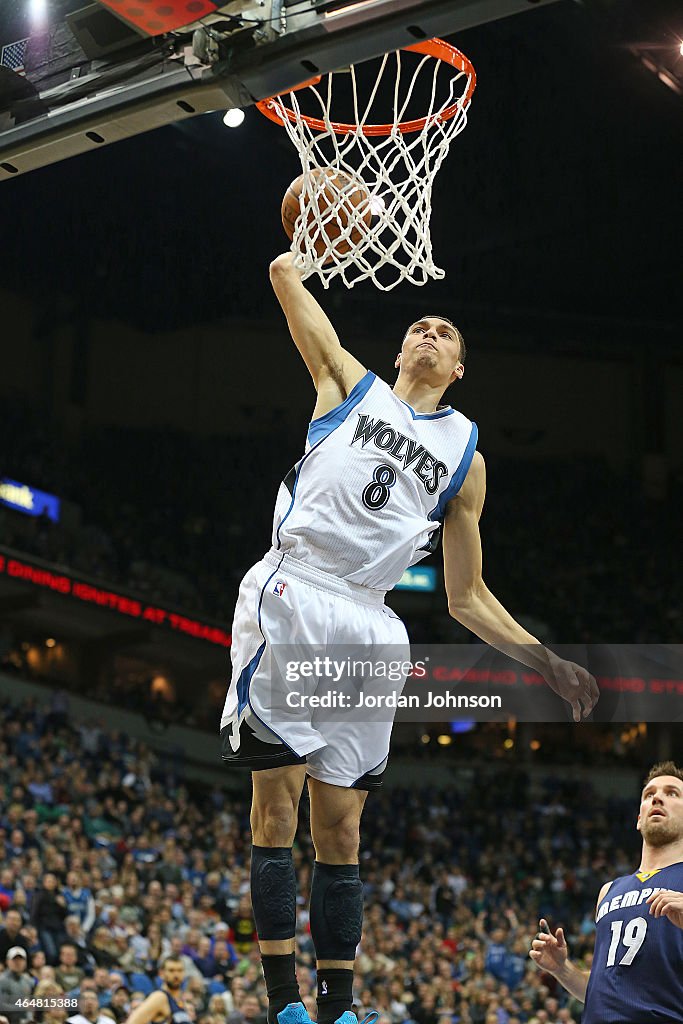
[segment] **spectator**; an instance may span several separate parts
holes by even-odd
[[[244,896],[240,899],[237,911],[232,920],[232,932],[231,939],[237,952],[241,954],[249,953],[254,947],[256,940],[255,924],[249,896]]]
[[[117,950],[115,940],[108,928],[104,926],[100,926],[95,928],[89,943],[89,947],[88,951],[98,966],[109,969],[117,964]]]
[[[0,909],[5,910],[10,906],[14,898],[15,888],[14,874],[10,869],[6,868],[0,871]]]
[[[99,965],[95,970],[93,976],[94,986],[94,990],[97,996],[100,1007],[104,1008],[109,1005],[111,998],[110,974],[108,969]]]
[[[80,738],[81,747],[84,753],[92,758],[96,758],[100,751],[102,736],[102,729],[97,721],[90,719],[79,726],[78,731]]]
[[[240,1009],[232,1012],[228,1017],[228,1024],[267,1024],[267,1016],[263,1011],[260,1005],[259,1000],[255,995],[246,995],[241,1004]]]
[[[114,1014],[117,1022],[120,1024],[127,1019],[130,1011],[130,1001],[131,993],[127,986],[121,984],[116,987],[113,992],[109,1008]]]
[[[28,959],[29,947],[26,937],[21,934],[23,923],[22,917],[18,910],[10,908],[5,915],[4,927],[0,928],[0,961],[4,962],[7,958],[8,950],[12,947],[18,946],[23,948]]]
[[[215,939],[214,943],[213,952],[214,968],[213,977],[218,977],[226,984],[238,959],[238,958],[233,946],[224,939]]]
[[[45,952],[48,963],[56,964],[58,960],[58,948],[64,936],[64,920],[67,915],[66,903],[63,896],[57,890],[58,881],[56,875],[50,871],[43,875],[42,887],[38,892],[35,899],[31,915],[31,921],[37,929],[40,942]]]
[[[199,970],[192,956],[187,952],[182,939],[179,935],[175,935],[172,939],[170,945],[170,955],[180,960],[183,966],[184,973],[186,978],[194,976],[202,978]]]
[[[46,961],[44,952],[41,948],[33,952],[30,956],[30,964],[29,973],[37,983],[41,971],[46,965]]]
[[[26,872],[21,879],[21,887],[17,889],[17,893],[22,892],[24,897],[26,914],[30,917],[37,893],[37,887],[36,878],[34,874],[30,872]],[[29,811],[25,816],[25,820],[28,820]]]
[[[111,1024],[111,1017],[102,1013],[96,993],[86,990],[80,994],[79,1001],[78,1012],[72,1016],[67,1018],[67,1024]]]
[[[204,978],[211,978],[217,973],[218,969],[216,961],[211,949],[211,939],[207,936],[202,936],[199,940],[197,955],[193,958],[195,964]]]
[[[77,948],[70,942],[61,944],[59,952],[59,963],[55,972],[55,978],[57,983],[67,992],[78,988],[85,974],[84,970],[78,966],[77,959]]]
[[[9,948],[6,959],[6,968],[0,975],[0,1004],[6,1007],[14,1006],[21,1000],[28,999],[32,994],[34,987],[34,981],[27,971],[27,955],[23,947],[19,946]],[[31,1018],[28,1010],[17,1009],[17,1011],[8,1011],[6,1015],[10,1024],[22,1024]]]
[[[90,889],[82,887],[81,872],[72,870],[67,875],[67,884],[62,890],[68,914],[77,917],[85,934],[89,932],[95,921],[95,903]]]
[[[456,903],[456,894],[449,877],[447,869],[444,869],[440,876],[439,882],[435,890],[434,897],[434,910],[436,914],[444,923],[448,923],[452,918]]]
[[[68,694],[62,689],[58,689],[53,692],[50,701],[50,709],[47,720],[47,724],[56,732],[68,723],[68,717],[70,702]]]
[[[46,973],[39,981],[33,990],[32,997],[38,1000],[54,1000],[58,999],[63,1000],[65,996],[64,991],[54,978],[54,969],[48,966],[45,970],[53,972],[51,976]]]
[[[76,965],[85,971],[94,968],[94,961],[88,952],[84,933],[78,917],[70,915],[65,918],[64,924],[65,928],[66,940],[73,946],[76,952]]]
[[[152,920],[147,928],[147,949],[144,955],[145,959],[144,969],[149,973],[155,973],[158,965],[169,955],[178,955],[182,946],[182,939],[176,945],[176,950],[174,954],[174,945],[169,939],[162,935],[161,927],[158,921]],[[194,970],[194,966],[190,960],[190,968]]]
[[[211,896],[211,905],[221,920],[225,920],[230,916],[231,910],[227,897],[229,890],[218,871],[211,871],[206,876],[205,883],[199,895]]]
[[[182,872],[176,861],[176,855],[175,844],[172,840],[165,844],[161,860],[155,868],[154,874],[154,878],[162,883],[162,885],[174,884],[178,886],[183,882]]]

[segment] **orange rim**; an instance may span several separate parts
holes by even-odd
[[[432,39],[403,47],[404,50],[426,54],[451,65],[457,70],[468,75],[467,89],[461,98],[429,119],[433,122],[444,122],[454,117],[461,108],[469,104],[476,85],[476,75],[473,65],[463,53],[442,39]],[[285,105],[281,94],[257,102],[256,107],[268,118],[282,127],[285,123],[279,111],[284,108],[284,113],[288,120],[295,123],[298,119],[294,111]],[[301,113],[301,118],[308,126],[317,131],[328,131],[330,127],[338,135],[347,135],[357,131],[358,125],[335,122],[327,122]],[[369,136],[388,136],[395,129],[393,124],[373,124],[362,126],[362,134]],[[427,123],[428,117],[399,123],[396,128],[405,134],[422,130]],[[302,83],[291,91],[295,91],[319,83],[322,76],[317,76]],[[282,103],[281,107],[276,106],[277,99]]]

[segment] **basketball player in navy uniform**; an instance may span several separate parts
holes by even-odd
[[[126,1024],[192,1024],[192,1019],[183,1005],[181,989],[184,978],[184,969],[181,959],[169,955],[163,961],[159,973],[163,983],[162,987],[151,993],[129,1016]]]
[[[223,759],[253,771],[251,897],[269,999],[268,1024],[304,1024],[310,1020],[299,996],[295,973],[296,882],[292,854],[300,796],[307,777],[312,835],[316,855],[311,886],[310,931],[317,954],[318,1024],[356,1024],[351,1012],[354,956],[361,934],[363,894],[358,865],[360,817],[368,791],[379,786],[388,759],[391,721],[351,722],[308,714],[275,720],[271,712],[273,671],[281,645],[304,643],[317,650],[360,643],[410,656],[404,623],[384,604],[384,593],[394,587],[406,569],[434,549],[442,523],[445,582],[451,615],[486,642],[519,653],[572,707],[575,720],[589,714],[598,696],[595,681],[585,670],[550,653],[509,615],[483,583],[479,522],[485,491],[485,462],[477,450],[477,426],[441,400],[445,389],[463,377],[465,350],[459,330],[445,317],[426,315],[409,327],[396,360],[398,379],[392,389],[343,348],[327,316],[305,287],[288,251],[270,265],[271,282],[286,317],[291,335],[312,377],[318,394],[303,456],[281,484],[276,501],[271,550],[242,580],[233,624],[232,677],[221,721]]]
[[[653,766],[645,781],[636,826],[642,836],[642,855],[638,872],[605,883],[597,900],[595,949],[590,971],[579,970],[570,960],[563,930],[559,927],[553,935],[547,929],[547,923],[541,919],[541,931],[533,941],[530,955],[539,968],[553,975],[576,999],[586,1002],[581,1024],[683,1024],[683,770],[670,761]]]

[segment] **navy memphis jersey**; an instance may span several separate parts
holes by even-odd
[[[180,1005],[167,989],[163,989],[168,999],[170,1015],[167,1019],[171,1024],[191,1024],[191,1018],[185,1007]]]
[[[637,873],[615,879],[599,905],[596,917],[596,941],[582,1024],[683,1024],[683,930],[664,917],[655,918],[649,914],[648,897],[661,889],[683,891],[683,862],[647,873]]]

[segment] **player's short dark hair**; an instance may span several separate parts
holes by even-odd
[[[432,314],[431,314],[420,319],[438,319],[448,324],[455,330],[460,348],[459,361],[464,364],[466,356],[466,348],[464,339],[461,332],[453,322],[448,318],[444,316]],[[415,321],[417,324],[419,321]]]
[[[169,962],[183,964],[182,957],[174,955],[169,955],[164,958],[161,965],[161,968],[164,969]]]
[[[644,781],[643,785],[643,789],[655,778],[663,776],[672,776],[683,782],[683,768],[676,765],[673,761],[669,760],[657,764],[652,767]]]

